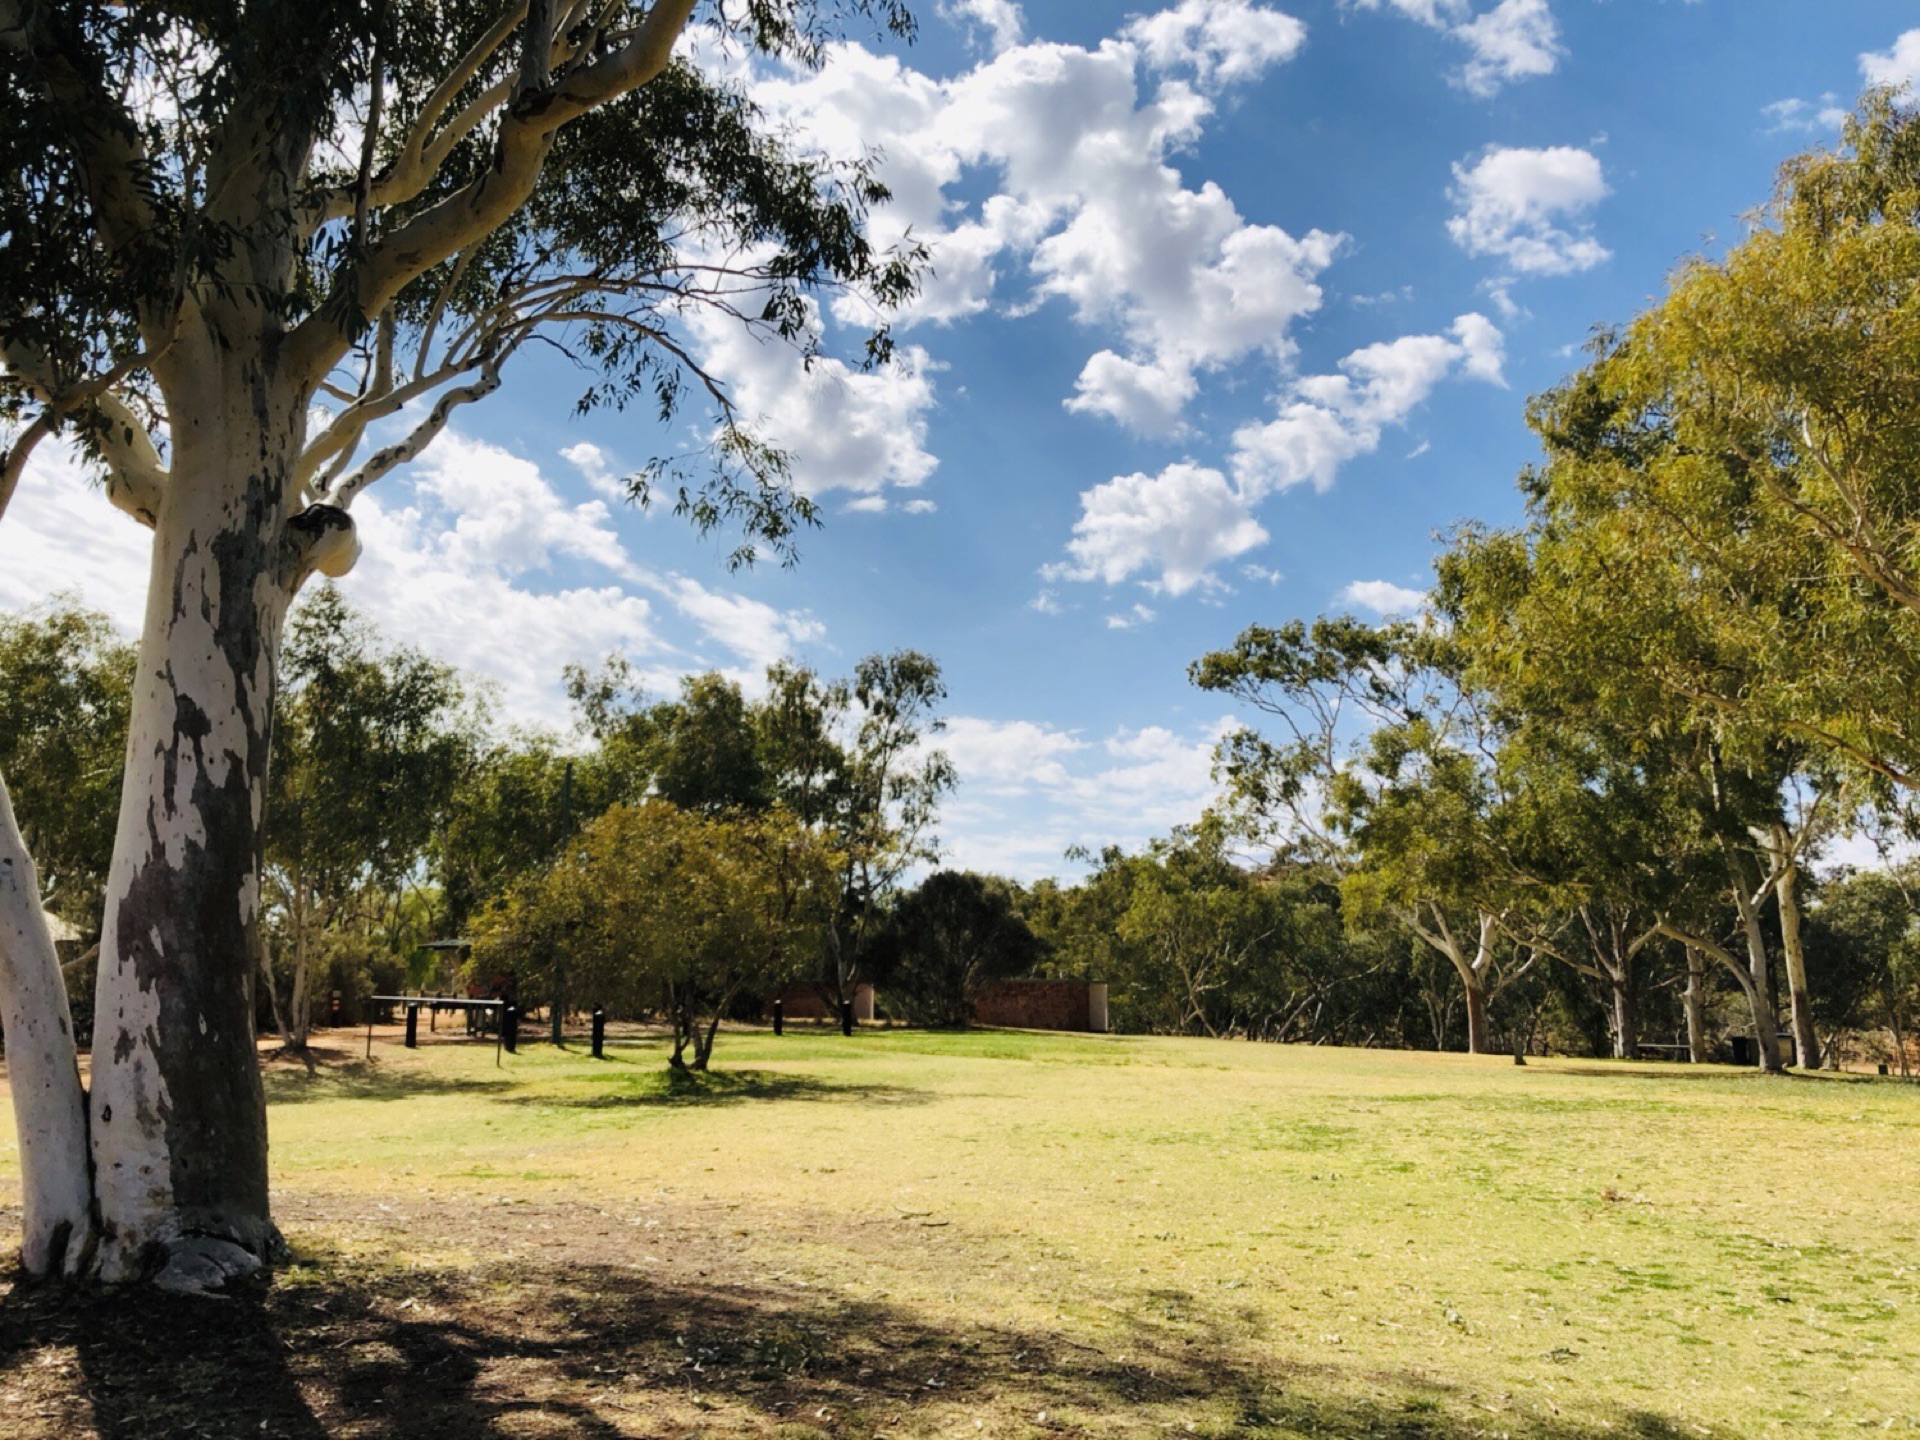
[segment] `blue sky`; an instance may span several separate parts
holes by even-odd
[[[1366,615],[1418,603],[1439,530],[1462,519],[1515,520],[1514,474],[1532,457],[1523,404],[1570,370],[1591,327],[1630,319],[1683,257],[1736,238],[1786,155],[1828,142],[1865,80],[1920,78],[1920,34],[1911,3],[1796,0],[1185,0],[1171,8],[952,0],[923,12],[920,42],[846,44],[818,75],[746,71],[715,53],[796,136],[843,156],[877,149],[897,200],[875,220],[885,239],[908,230],[931,247],[933,276],[896,328],[904,363],[872,377],[830,363],[803,374],[792,355],[717,322],[693,323],[694,348],[777,443],[826,515],[795,568],[726,573],[726,544],[624,506],[611,479],[684,442],[630,416],[573,417],[581,376],[536,353],[409,470],[382,480],[356,509],[367,554],[343,588],[385,629],[492,682],[504,719],[565,726],[561,666],[623,650],[664,694],[686,670],[719,667],[747,680],[787,653],[836,674],[869,651],[913,646],[941,660],[951,689],[947,744],[963,778],[942,828],[953,862],[1026,876],[1063,871],[1067,845],[1135,844],[1197,814],[1209,794],[1208,753],[1230,710],[1186,685],[1185,666],[1247,625],[1347,608]],[[0,605],[73,589],[132,629],[143,603],[145,535],[93,493],[71,457],[46,450],[0,528]],[[819,319],[829,355],[852,355],[861,303],[828,298]]]

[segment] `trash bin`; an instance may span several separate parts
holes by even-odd
[[[1758,1052],[1751,1037],[1740,1035],[1730,1037],[1734,1063],[1743,1066],[1756,1065]]]

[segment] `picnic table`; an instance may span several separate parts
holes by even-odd
[[[496,1062],[505,1036],[505,1013],[509,1002],[497,999],[460,998],[442,995],[375,995],[370,998],[367,1040],[367,1055],[370,1060],[376,1010],[390,1018],[393,1006],[404,1006],[406,1018],[406,1048],[417,1048],[417,1014],[422,1007],[429,1010],[430,1030],[437,1028],[437,1016],[441,1009],[462,1012],[467,1016],[469,1034],[487,1034],[491,1018],[491,1029],[496,1038]]]

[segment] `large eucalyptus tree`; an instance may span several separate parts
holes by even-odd
[[[688,344],[687,317],[706,306],[810,348],[810,287],[856,287],[886,306],[912,286],[916,257],[871,249],[862,214],[882,193],[865,168],[816,164],[768,133],[743,95],[675,52],[692,29],[713,55],[813,60],[837,16],[908,31],[898,0],[198,0],[127,5],[0,0],[0,413],[9,443],[0,462],[2,511],[41,439],[66,432],[98,463],[112,503],[153,531],[151,572],[102,946],[91,1096],[83,1095],[30,859],[0,798],[0,977],[23,1154],[26,1269],[208,1288],[257,1267],[276,1245],[267,1196],[266,1123],[250,1016],[262,811],[283,619],[303,580],[345,572],[358,553],[351,507],[365,489],[421,453],[458,410],[500,387],[508,363],[538,337],[556,342],[595,373],[583,405],[647,399],[664,420],[694,395],[699,444],[634,478],[636,497],[663,490],[697,525],[739,524],[746,540],[785,554],[811,511],[775,452],[753,439]]]

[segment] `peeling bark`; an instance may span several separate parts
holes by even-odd
[[[274,386],[257,354],[252,363],[209,363],[200,405],[177,407],[175,473],[158,517],[98,979],[91,1141],[102,1238],[100,1274],[112,1280],[159,1272],[160,1283],[202,1289],[259,1264],[278,1242],[268,1208],[265,1105],[255,1048],[251,982],[258,962],[258,869],[278,649],[290,592],[281,575],[287,484],[303,425],[295,392]]]

